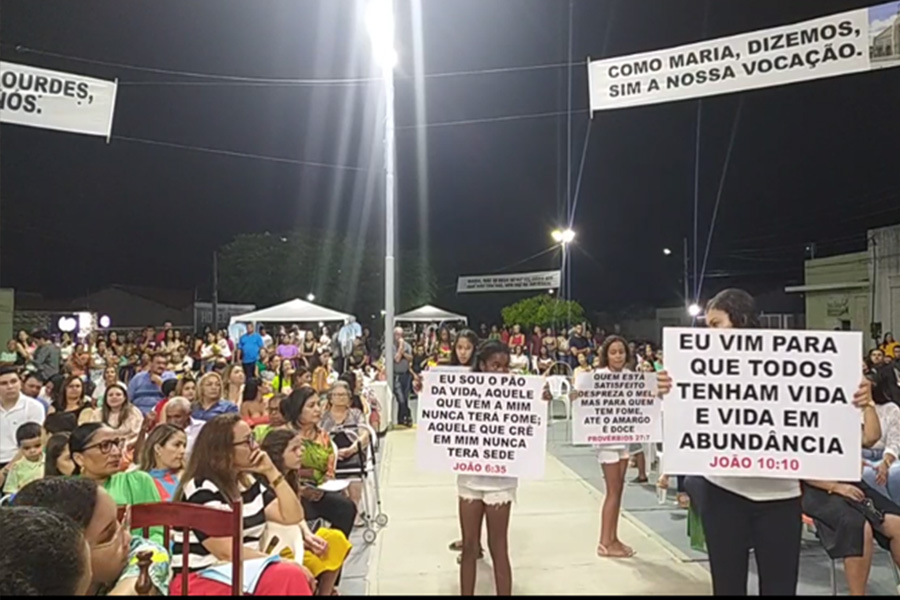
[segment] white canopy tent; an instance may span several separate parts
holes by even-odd
[[[342,321],[353,316],[299,299],[295,299],[274,306],[231,317],[230,323],[243,322],[260,322],[264,323],[285,322],[296,323],[303,322],[327,322]]]
[[[467,324],[467,317],[457,314],[429,305],[426,305],[396,316],[394,321],[401,322],[430,322],[453,321],[462,321]]]

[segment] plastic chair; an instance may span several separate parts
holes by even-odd
[[[243,545],[243,525],[242,502],[239,500],[231,504],[231,511],[215,509],[195,504],[180,502],[139,504],[131,506],[131,525],[133,529],[141,529],[144,537],[149,537],[149,527],[164,526],[164,548],[171,548],[170,529],[174,528],[180,530],[183,537],[181,596],[188,596],[188,569],[190,549],[190,531],[195,530],[213,538],[230,537],[232,541],[232,595],[237,596],[243,595],[242,569]],[[119,507],[120,518],[126,507]]]

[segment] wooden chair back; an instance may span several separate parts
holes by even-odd
[[[148,539],[150,527],[164,527],[164,541],[167,552],[171,547],[171,528],[179,530],[183,537],[181,596],[188,596],[188,562],[190,551],[190,531],[198,531],[212,538],[227,537],[232,538],[232,595],[238,596],[243,594],[242,576],[243,534],[242,502],[239,500],[231,504],[231,511],[220,510],[190,503],[176,502],[140,504],[131,506],[131,529],[141,529],[144,537]],[[126,507],[119,507],[120,518]]]

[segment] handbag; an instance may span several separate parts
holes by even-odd
[[[705,534],[700,516],[695,506],[694,502],[689,507],[687,523],[687,531],[690,541],[691,548],[697,552],[708,553],[705,538]]]
[[[844,500],[855,510],[859,512],[877,529],[884,523],[884,513],[876,508],[872,499],[867,497],[860,501],[856,501],[845,497]]]

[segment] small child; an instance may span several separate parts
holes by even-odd
[[[11,467],[3,488],[4,493],[14,494],[29,483],[43,477],[44,471],[43,434],[41,425],[29,421],[19,426],[16,432],[16,439],[22,458]]]

